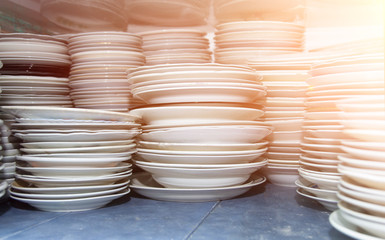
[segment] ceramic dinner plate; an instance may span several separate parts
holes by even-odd
[[[44,211],[57,212],[64,212],[83,211],[100,208],[104,206],[110,202],[116,199],[126,195],[131,191],[128,189],[118,193],[110,194],[106,195],[91,197],[78,198],[70,199],[37,199],[17,197],[15,195],[11,195],[11,199],[12,198],[21,202],[26,203],[36,208]]]
[[[20,118],[32,118],[55,119],[72,119],[95,120],[118,121],[127,121],[132,122],[138,120],[138,117],[125,113],[120,113],[107,111],[87,109],[69,108],[47,107],[41,107],[43,106],[36,107],[14,106],[3,106],[1,109],[5,112],[16,116]]]
[[[253,187],[261,184],[265,182],[266,178],[259,175],[253,175],[250,180],[243,184],[235,186],[218,188],[182,188],[184,189],[176,188],[166,188],[160,185],[152,179],[151,175],[147,173],[139,173],[134,175],[131,181],[130,186],[131,189],[140,194],[149,198],[164,201],[189,202],[197,202],[216,201],[234,198],[235,197],[241,195],[249,190]]]
[[[168,124],[181,124],[207,122],[233,121],[240,120],[255,120],[263,115],[263,111],[258,109],[237,107],[205,106],[159,106],[157,107],[146,107],[132,110],[129,114],[140,116],[145,124],[153,124],[157,125]]]
[[[335,210],[329,217],[329,221],[334,228],[335,228],[342,233],[348,236],[356,239],[375,240],[381,240],[382,238],[375,237],[370,235],[362,230],[360,227],[350,223],[343,218],[341,214],[340,210]]]

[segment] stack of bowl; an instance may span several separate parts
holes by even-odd
[[[52,36],[22,33],[0,33],[0,59],[4,65],[0,70],[0,85],[2,92],[0,99],[0,105],[5,106],[49,106],[72,107],[72,102],[69,95],[68,78],[69,70],[71,62],[69,58],[67,45],[65,40],[61,38]],[[19,141],[12,136],[10,126],[14,121],[14,117],[4,113],[0,113],[0,117],[5,122],[1,127],[1,143],[3,150],[3,155],[4,169],[0,171],[0,179],[6,179],[11,182],[14,177],[15,167],[15,158],[19,154],[18,145]]]
[[[379,95],[351,98],[338,101],[337,106],[342,111],[340,115],[342,119],[343,132],[353,139],[342,141],[342,149],[345,153],[338,156],[340,161],[338,169],[342,176],[338,187],[339,209],[330,216],[330,221],[333,226],[344,233],[349,233],[348,229],[356,237],[362,239],[381,239],[385,238],[385,232],[384,228],[385,222],[385,189],[384,185],[385,181],[385,108],[385,98],[383,93]]]
[[[211,62],[211,53],[209,50],[209,41],[205,36],[206,32],[190,29],[170,29],[166,30],[160,30],[144,32],[139,33],[143,39],[143,48],[146,59],[146,65],[170,64],[179,63],[207,63]]]
[[[126,112],[131,108],[136,107],[140,102],[133,100],[130,94],[126,71],[145,64],[145,58],[141,48],[142,41],[141,37],[130,33],[122,32],[90,32],[72,35],[69,39],[69,51],[72,61],[70,76],[71,97],[73,100],[75,107],[82,108],[108,110]]]
[[[265,165],[266,161],[263,155],[266,151],[267,141],[263,139],[273,130],[258,119],[264,114],[253,102],[266,94],[265,90],[254,71],[247,67],[216,64],[178,64],[138,68],[129,75],[130,80],[133,84],[133,95],[150,104],[144,107],[132,110],[132,114],[142,117],[143,124],[137,153],[135,159],[135,164],[147,172],[147,177],[140,176],[132,183],[131,188],[148,197],[164,200],[177,201],[210,201],[230,198],[243,193],[253,186],[261,183],[265,180],[259,176],[250,177],[253,173]]]
[[[322,197],[318,197],[318,201],[334,201],[334,206],[328,209],[336,208],[337,199],[335,194],[337,193],[337,187],[341,174],[338,170],[339,156],[344,152],[341,148],[341,142],[349,137],[344,133],[341,123],[341,112],[336,105],[337,101],[355,96],[366,98],[372,94],[384,94],[384,74],[383,55],[379,54],[371,54],[369,55],[362,55],[345,57],[322,63],[313,66],[311,73],[312,77],[307,81],[311,87],[308,92],[306,101],[307,109],[305,115],[304,128],[305,136],[301,146],[301,167],[298,171],[302,177],[316,185],[318,191],[328,190],[333,190],[334,194],[328,198]],[[310,198],[314,197],[311,193],[301,188],[300,189],[301,194]]]
[[[8,185],[7,181],[4,180],[4,176],[2,176],[1,175],[0,182],[0,203],[6,196],[6,192]],[[3,162],[3,155],[2,146],[0,146],[0,174],[4,175],[3,174],[6,172],[4,170],[6,166],[6,163]],[[1,119],[0,121],[0,125],[3,125],[3,121]]]
[[[300,146],[303,136],[302,125],[303,125],[305,109],[305,96],[308,86],[306,81],[309,77],[310,62],[308,58],[305,54],[286,54],[268,58],[267,62],[259,58],[255,59],[250,59],[249,65],[257,71],[257,73],[263,76],[262,83],[267,89],[267,96],[262,103],[265,107],[265,113],[264,118],[265,122],[273,126],[275,131],[269,136],[270,142],[268,152],[268,163],[264,170],[265,174],[270,182],[277,185],[291,187],[296,187],[295,182],[298,178],[299,158],[301,154]]]
[[[3,106],[2,110],[17,117],[12,127],[16,137],[22,139],[21,148],[22,155],[17,156],[17,160],[15,180],[12,184],[10,190],[11,198],[31,205],[39,209],[47,211],[75,211],[86,210],[101,207],[111,201],[128,193],[128,178],[131,174],[131,164],[127,162],[135,151],[135,144],[133,138],[141,132],[138,128],[137,117],[126,113],[118,113],[105,111],[70,108],[11,106]]]
[[[280,54],[303,52],[304,31],[304,27],[300,25],[292,23],[275,21],[240,21],[238,22],[228,22],[217,25],[214,39],[216,48],[214,52],[215,58],[215,62],[229,64],[246,64],[248,59],[257,56],[266,56]]]

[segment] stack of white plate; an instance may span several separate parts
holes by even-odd
[[[267,149],[267,141],[263,139],[273,130],[258,119],[263,116],[263,111],[257,108],[253,101],[266,95],[265,89],[260,83],[256,75],[251,69],[246,67],[215,64],[179,64],[148,67],[142,67],[128,75],[133,84],[133,94],[151,105],[132,110],[132,114],[142,117],[143,125],[143,132],[140,136],[139,146],[135,161],[136,165],[149,173],[134,179],[131,187],[139,193],[151,198],[174,201],[211,201],[231,198],[243,193],[255,185],[262,183],[266,179],[251,175],[267,163],[263,155]]]
[[[301,154],[300,144],[303,137],[303,132],[302,128],[304,120],[305,106],[305,96],[308,86],[306,80],[310,77],[309,73],[310,65],[307,54],[288,54],[268,58],[267,63],[259,59],[251,59],[250,64],[258,73],[263,76],[262,83],[267,89],[267,96],[262,103],[265,107],[264,121],[274,127],[274,132],[269,137],[270,142],[268,152],[268,164],[264,170],[268,180],[274,184],[289,187],[296,187],[295,182],[298,177],[299,158]]]
[[[127,162],[135,151],[135,144],[133,138],[140,133],[137,122],[138,118],[130,114],[105,111],[69,108],[8,106],[3,106],[2,110],[17,117],[12,127],[16,137],[22,139],[21,148],[22,155],[17,156],[16,179],[11,185],[10,194],[12,198],[31,205],[39,209],[49,211],[75,211],[86,210],[101,207],[111,201],[128,193],[128,178],[131,174],[131,163]]]
[[[322,63],[314,66],[311,72],[312,77],[307,81],[311,87],[307,94],[307,111],[305,115],[304,127],[305,135],[304,139],[301,145],[301,167],[299,172],[302,177],[315,184],[321,189],[325,189],[337,191],[337,187],[341,174],[338,170],[339,156],[344,152],[341,148],[341,142],[349,137],[344,132],[341,123],[341,111],[337,108],[336,104],[339,100],[349,98],[353,96],[360,96],[364,99],[371,95],[384,93],[384,72],[383,55],[375,54],[370,55],[364,55],[345,57]],[[312,194],[303,190],[303,195],[312,197]],[[369,115],[361,114],[364,118]],[[338,199],[334,199],[336,205]]]
[[[127,21],[122,7],[124,3],[123,0],[85,0],[81,1],[59,0],[52,1],[50,0],[42,0],[40,6],[40,13],[46,18],[52,22],[70,32],[85,32],[106,30],[117,31],[124,31],[127,27]]]
[[[68,75],[71,62],[69,58],[66,41],[62,38],[44,35],[21,33],[2,33],[0,36],[0,58],[4,65],[0,70],[0,85],[2,92],[0,99],[0,105],[5,106],[43,106],[72,107],[72,101],[69,96]],[[13,180],[15,172],[15,160],[17,155],[19,155],[19,140],[14,138],[10,127],[14,121],[14,117],[5,113],[0,113],[0,117],[5,122],[1,127],[1,142],[3,157],[4,167],[0,172],[0,179],[5,179],[9,182]]]
[[[69,96],[68,77],[70,63],[67,46],[65,40],[56,37],[34,34],[8,33],[2,33],[0,36],[0,59],[4,65],[0,70],[1,75],[0,80],[0,86],[2,90],[2,94],[0,100],[0,105],[25,105],[64,106],[68,107],[72,106],[72,102]]]
[[[4,180],[4,176],[0,176],[0,203],[4,198],[5,200],[6,195],[6,191],[8,186],[8,183]],[[6,166],[6,165],[3,161],[3,155],[2,146],[0,146],[0,174],[2,174],[4,173],[4,169]],[[3,121],[1,120],[0,119],[0,123],[1,127],[3,125]]]
[[[300,52],[304,51],[303,50],[304,27],[300,25],[292,23],[273,21],[242,21],[238,22],[228,22],[217,25],[214,39],[216,48],[214,52],[215,58],[215,62],[229,64],[246,64],[249,59],[257,56],[261,57],[273,55]]]
[[[0,33],[0,59],[4,65],[0,70],[1,75],[18,75],[39,76],[62,77],[68,77],[68,74],[71,62],[67,52],[66,42],[64,39],[52,36],[26,33]],[[23,86],[15,87],[17,89]],[[31,85],[27,87],[31,89]]]
[[[140,0],[124,0],[125,4],[125,8],[124,9],[129,22],[134,25],[143,25],[162,26],[177,27],[198,26],[205,25],[209,11],[211,1],[182,0],[148,0],[144,1]]]
[[[73,100],[75,107],[81,108],[96,109],[127,112],[130,108],[135,107],[140,103],[132,99],[130,94],[126,71],[135,68],[144,64],[145,58],[141,48],[142,41],[141,37],[134,34],[123,32],[90,32],[72,35],[69,39],[69,51],[72,61],[70,76],[71,97]]]
[[[209,50],[209,41],[205,36],[206,32],[190,29],[170,29],[166,30],[160,30],[144,32],[139,33],[143,39],[143,48],[146,59],[146,65],[168,64],[181,63],[207,63],[211,62],[211,53]]]
[[[333,226],[340,231],[352,237],[362,239],[385,239],[385,203],[384,199],[385,195],[385,186],[384,188],[385,176],[385,100],[384,93],[377,95],[351,98],[338,101],[337,106],[342,111],[340,115],[342,119],[343,132],[353,139],[342,141],[342,150],[346,153],[339,155],[340,162],[338,169],[342,176],[338,189],[338,196],[340,200],[338,205],[339,209],[330,216],[330,221]],[[363,84],[371,84],[367,82]]]

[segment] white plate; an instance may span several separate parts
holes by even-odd
[[[20,161],[24,161],[28,163],[34,167],[112,167],[116,166],[121,162],[126,161],[131,159],[131,155],[134,151],[130,152],[114,154],[109,153],[107,154],[99,154],[95,153],[89,154],[70,154],[66,153],[60,154],[31,155],[22,155],[16,157]]]
[[[337,205],[338,201],[336,200],[329,199],[317,197],[308,192],[304,189],[300,188],[298,188],[296,192],[302,196],[306,197],[317,201],[327,209],[327,210],[332,211],[333,211],[338,209]]]
[[[53,132],[49,133],[16,133],[15,136],[21,139],[25,142],[47,142],[45,141],[59,142],[61,141],[66,142],[75,141],[73,142],[83,141],[87,142],[88,141],[111,141],[124,140],[128,140],[132,139],[139,134],[140,134],[140,130],[103,130],[101,131],[93,131],[79,132],[57,133]]]
[[[16,170],[27,172],[39,177],[90,177],[94,176],[97,177],[116,173],[126,171],[133,165],[126,163],[121,163],[114,167],[90,167],[86,168],[82,167],[70,167],[72,168],[64,167],[30,167],[16,166]]]
[[[385,170],[385,161],[369,161],[369,160],[353,158],[348,155],[339,155],[338,157],[344,165],[353,167],[357,168],[366,169],[370,169]]]
[[[20,152],[21,151],[27,154],[40,154],[61,153],[107,153],[126,152],[135,149],[136,144],[131,144],[127,145],[107,146],[85,147],[63,148],[20,148]]]
[[[384,206],[385,204],[385,202],[383,196],[379,195],[370,195],[366,193],[358,192],[356,191],[345,187],[340,184],[338,187],[339,191],[347,196],[349,196],[355,199],[369,203],[377,204],[380,205]]]
[[[336,145],[341,143],[343,140],[331,138],[323,138],[307,137],[305,135],[304,140],[307,144],[308,143],[327,144]]]
[[[337,195],[340,200],[341,201],[345,202],[353,206],[360,208],[366,212],[372,215],[384,218],[385,216],[385,206],[383,205],[376,204],[367,202],[366,201],[358,200],[345,194],[345,193],[339,191],[337,194]]]
[[[342,146],[341,149],[345,152],[349,154],[354,157],[365,160],[379,161],[383,162],[385,160],[384,157],[385,151],[381,151],[384,149],[376,150],[372,150],[355,148],[355,147]]]
[[[340,165],[338,169],[343,175],[353,180],[357,183],[363,186],[368,187],[375,189],[381,190],[385,190],[385,177],[383,173],[383,171],[382,170],[381,175],[375,174],[370,173],[369,171],[367,172],[364,170],[356,169],[351,167],[349,168]]]
[[[132,179],[130,184],[130,188],[136,192],[146,197],[158,200],[165,201],[188,202],[196,202],[215,201],[229,199],[233,198],[242,194],[248,191],[253,187],[261,184],[265,182],[267,179],[258,175],[254,175],[251,177],[251,181],[247,181],[245,184],[234,186],[219,188],[193,188],[189,189],[171,188],[165,188],[152,179],[150,174],[146,173],[141,173],[139,174],[135,174]]]
[[[305,173],[299,169],[299,175],[308,181],[317,185],[319,188],[324,189],[333,190],[337,190],[338,188],[339,180],[332,179],[328,179],[321,176],[323,175],[317,176],[309,175]]]
[[[145,166],[172,168],[176,168],[195,169],[206,169],[227,168],[248,167],[246,166],[252,167],[259,164],[263,164],[262,165],[266,163],[266,159],[264,158],[260,158],[256,160],[258,161],[254,161],[250,163],[242,163],[214,164],[209,164],[203,163],[199,164],[179,163],[165,163],[153,162],[134,160],[134,163],[138,165]]]
[[[273,133],[268,136],[268,139],[273,142],[277,141],[278,142],[298,142],[302,140],[303,136],[303,131],[273,131]]]
[[[368,187],[363,186],[358,184],[352,180],[347,177],[345,177],[343,176],[340,180],[340,186],[342,186],[355,192],[363,194],[366,196],[374,196],[381,197],[382,201],[384,199],[385,195],[385,191],[383,190],[379,190]]]
[[[317,150],[321,151],[334,152],[341,152],[341,145],[337,144],[337,145],[324,144],[308,143],[303,143],[305,142],[301,143],[301,147],[304,149]]]
[[[44,211],[57,212],[64,212],[83,211],[100,208],[104,206],[110,202],[116,199],[125,196],[131,191],[129,189],[120,193],[101,196],[91,197],[72,199],[62,199],[46,200],[36,199],[22,198],[11,195],[11,198],[30,205],[36,208]]]
[[[315,130],[309,129],[311,130],[305,130],[304,133],[307,134],[308,134],[314,137],[323,138],[330,138],[341,139],[345,139],[346,137],[342,130],[331,130],[333,129],[328,130],[324,129],[325,130],[319,129],[320,130]]]
[[[385,131],[385,121],[383,120],[379,120],[361,119],[362,120],[357,119],[353,120],[352,119],[348,120],[341,120],[340,123],[346,128],[351,130],[353,134],[355,130],[356,131],[359,132],[363,128],[361,127],[365,126],[365,130],[369,131],[374,130],[376,130]]]
[[[140,139],[146,141],[165,142],[188,143],[212,143],[216,144],[229,143],[256,143],[260,141],[272,132],[271,128],[266,127],[244,126],[202,126],[182,127],[178,127],[166,129],[161,129],[148,132],[140,134]]]
[[[225,144],[191,143],[178,143],[162,142],[158,142],[138,141],[138,147],[150,149],[168,150],[185,151],[234,151],[251,150],[255,150],[260,149],[264,147],[268,144],[268,141],[263,141],[258,143],[250,144]]]
[[[334,228],[335,228],[342,233],[348,236],[356,239],[371,240],[380,240],[383,238],[378,238],[370,235],[362,230],[359,226],[354,225],[345,220],[342,216],[340,210],[337,210],[332,213],[329,217],[329,221]]]
[[[118,174],[114,174],[96,177],[66,178],[60,178],[36,177],[29,175],[22,175],[16,174],[15,177],[26,182],[34,185],[38,187],[58,187],[81,186],[90,186],[97,185],[112,184],[123,179],[127,179],[128,177],[132,175],[132,170],[124,172]]]
[[[334,165],[339,165],[337,164],[341,161],[337,159],[327,159],[315,157],[311,156],[313,157],[308,156],[308,154],[303,154],[300,156],[300,160],[303,160],[308,162],[312,162],[317,164]]]
[[[251,174],[265,165],[267,161],[247,164],[247,167],[239,166],[240,167],[224,168],[221,167],[204,169],[200,168],[185,168],[157,167],[137,164],[137,166],[148,172],[150,172],[155,181],[164,186],[174,188],[202,188],[223,187],[239,185],[247,181]]]
[[[383,71],[363,71],[359,72],[354,72],[338,73],[325,75],[309,78],[307,81],[308,84],[312,86],[325,85],[330,84],[343,83],[364,82],[380,81],[384,81],[384,76]]]
[[[32,118],[55,119],[72,119],[95,120],[118,121],[128,121],[130,122],[139,120],[137,117],[126,113],[121,113],[97,110],[70,108],[46,107],[36,107],[14,106],[3,106],[1,109],[5,112],[14,115],[19,118]]]
[[[25,148],[66,148],[85,147],[91,147],[106,146],[110,146],[127,145],[133,143],[134,140],[123,140],[121,141],[102,141],[82,142],[29,142],[21,143],[20,145]]]
[[[82,130],[87,129],[101,129],[105,130],[114,129],[125,129],[136,128],[140,126],[140,124],[131,122],[92,122],[82,123],[76,122],[78,123],[72,122],[59,122],[55,123],[51,122],[46,122],[42,119],[41,123],[34,122],[36,123],[13,123],[11,127],[18,129],[58,129],[56,130],[67,129],[74,130],[78,129]]]
[[[140,91],[133,92],[133,96],[142,100],[147,103],[153,104],[164,103],[191,102],[228,102],[251,103],[257,99],[261,98],[266,95],[266,91],[261,89],[249,88],[244,87],[208,86],[196,86],[192,87],[186,87],[164,88],[150,90],[144,91],[138,92]]]
[[[84,194],[93,193],[101,191],[106,191],[123,187],[127,187],[130,181],[131,180],[122,180],[124,181],[119,181],[113,184],[98,185],[88,186],[80,186],[58,187],[53,187],[55,188],[49,187],[45,188],[32,186],[18,183],[16,180],[11,185],[12,188],[22,192],[33,194],[46,194],[65,195],[70,196],[73,194]]]
[[[208,122],[230,121],[243,120],[255,120],[263,115],[263,111],[258,109],[237,107],[205,106],[160,106],[156,107],[146,107],[132,110],[130,114],[138,116],[142,118],[144,124],[153,124],[157,125],[168,124],[182,124],[195,123],[197,124],[201,122],[207,123]]]
[[[349,204],[342,201],[338,204],[340,211],[341,216],[347,221],[355,225],[359,226],[364,230],[370,234],[378,237],[385,238],[385,231],[383,227],[385,223],[385,218],[381,217],[379,217],[367,214],[359,208],[357,208]]]
[[[300,188],[302,188],[308,192],[316,196],[317,197],[324,199],[329,199],[337,201],[338,200],[337,195],[337,191],[335,190],[320,189],[314,184],[302,178],[300,178],[294,183]]]
[[[381,142],[385,142],[385,130],[378,129],[344,129],[343,132],[344,133],[348,136],[350,136],[361,141],[374,142],[372,141]],[[365,128],[366,128],[367,125],[365,123]]]
[[[273,166],[269,163],[268,165],[264,167],[262,171],[263,173],[271,183],[277,185],[287,187],[295,187],[294,181],[295,182],[298,178],[299,177],[298,170],[298,166],[289,165],[285,167],[286,166]]]
[[[37,194],[21,192],[16,189],[16,188],[11,187],[9,191],[11,195],[17,197],[30,199],[51,200],[61,200],[72,199],[83,198],[92,197],[103,196],[117,193],[123,191],[128,188],[126,187],[128,186],[122,186],[124,187],[115,188],[107,190],[91,192],[86,193],[64,194]]]
[[[187,154],[182,153],[178,154],[179,151],[157,150],[152,152],[148,151],[149,152],[138,151],[136,154],[137,157],[143,160],[156,163],[169,163],[192,164],[223,164],[246,163],[251,162],[255,160],[266,152],[267,148],[263,148],[258,150],[246,151],[242,154],[243,151],[236,151],[239,153],[231,153],[231,151],[225,151],[221,153],[219,150],[217,154],[216,151],[210,152],[206,155],[206,151],[200,152],[201,151],[192,152],[194,151],[189,152],[183,151]],[[157,153],[155,152],[165,152],[163,153]]]
[[[360,149],[375,150],[384,149],[385,147],[385,143],[383,142],[367,142],[351,140],[345,140],[341,141],[341,144],[345,146]]]

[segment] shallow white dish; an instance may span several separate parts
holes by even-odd
[[[334,228],[335,228],[342,233],[346,235],[356,239],[375,240],[381,240],[384,238],[380,238],[372,236],[365,232],[358,226],[352,224],[345,220],[341,214],[341,210],[335,210],[329,217],[329,221]]]
[[[22,192],[13,187],[11,187],[9,191],[10,195],[17,197],[30,199],[51,200],[63,200],[70,199],[85,198],[90,197],[103,196],[117,193],[123,191],[127,188],[127,184],[126,186],[100,191],[89,192],[83,193],[78,193],[56,194],[48,194],[46,193],[42,194],[30,193]]]
[[[27,154],[40,154],[61,153],[106,153],[125,152],[134,150],[136,144],[131,144],[125,145],[107,146],[85,147],[62,148],[22,148],[19,150]]]
[[[384,231],[385,218],[371,215],[362,212],[362,210],[342,201],[338,204],[340,211],[341,216],[347,221],[353,224],[354,225],[359,226],[367,232],[373,235],[378,237],[385,238],[385,229]]]
[[[299,175],[308,181],[313,183],[320,187],[318,188],[332,190],[337,190],[338,186],[339,180],[332,179],[328,179],[324,178],[321,176],[317,176],[309,175],[305,174],[299,170]]]
[[[138,117],[131,115],[127,113],[122,113],[106,111],[85,109],[71,108],[47,107],[41,107],[11,106],[3,106],[1,109],[5,112],[16,116],[20,118],[32,118],[55,119],[78,119],[115,121],[128,121],[130,122],[138,120]]]
[[[73,142],[86,141],[111,141],[124,140],[128,140],[132,139],[140,133],[140,130],[96,130],[94,131],[71,132],[65,133],[60,133],[56,132],[46,133],[16,133],[15,136],[21,139],[25,142],[44,142],[48,141],[57,142],[68,142],[75,141]]]
[[[101,196],[91,197],[72,199],[64,199],[46,200],[36,199],[22,198],[11,195],[11,198],[30,205],[36,208],[44,211],[57,212],[87,211],[86,210],[96,209],[104,206],[110,202],[116,199],[126,195],[131,191],[128,189],[120,193],[113,194]]]
[[[329,199],[337,201],[338,200],[337,195],[337,190],[332,190],[322,189],[318,188],[315,184],[308,181],[302,178],[300,178],[295,182],[296,186],[297,186],[316,196],[317,197],[324,199]]]
[[[370,214],[376,216],[380,217],[385,218],[385,206],[383,205],[371,203],[365,201],[359,200],[353,197],[349,196],[344,193],[340,192],[338,192],[337,195],[341,202],[342,201],[348,203],[348,204],[361,209]]]
[[[329,199],[317,197],[313,195],[305,190],[301,188],[298,188],[296,191],[298,194],[307,198],[309,198],[317,201],[328,210],[330,211],[334,211],[338,209],[338,205],[337,207],[338,201],[336,200]]]
[[[11,182],[11,187],[21,192],[33,194],[53,194],[57,195],[84,194],[98,192],[102,191],[106,191],[123,187],[127,187],[130,181],[126,179],[127,180],[118,181],[113,184],[107,184],[87,186],[78,186],[56,187],[37,187],[30,185],[21,184],[17,181]]]
[[[365,160],[378,161],[384,161],[384,157],[385,151],[380,151],[384,149],[380,149],[377,150],[361,149],[353,147],[343,146],[340,148],[345,152],[354,157]]]
[[[262,141],[257,143],[247,144],[219,144],[197,143],[178,143],[162,142],[158,142],[138,141],[138,147],[150,149],[168,150],[183,151],[236,151],[251,150],[255,150],[260,149],[264,147],[268,144],[268,141]]]
[[[155,130],[150,132],[142,133],[139,138],[145,141],[165,142],[188,143],[213,143],[217,144],[222,143],[255,143],[260,141],[273,131],[268,127],[246,126],[228,126],[224,125],[222,126],[203,126],[181,127],[170,128]]]
[[[166,124],[187,124],[191,122],[196,124],[202,122],[206,123],[209,122],[230,121],[241,120],[255,120],[263,115],[263,111],[258,109],[237,107],[206,106],[159,106],[155,107],[150,107],[135,109],[129,113],[141,117],[145,124],[159,125]]]
[[[295,186],[294,182],[298,179],[299,175],[298,174],[298,167],[296,166],[285,167],[283,166],[271,166],[271,164],[268,164],[268,165],[264,167],[262,171],[263,173],[271,183],[276,185],[288,187],[295,187]]]
[[[343,132],[345,134],[356,139],[363,141],[374,142],[372,141],[381,142],[385,142],[385,130],[377,129],[344,129]],[[368,122],[364,125],[370,124],[370,122]],[[383,122],[385,119],[385,117],[383,121],[382,119]]]
[[[128,145],[134,142],[133,138],[132,140],[111,141],[95,141],[75,142],[27,142],[19,144],[25,148],[67,148],[86,147],[90,147],[109,146]]]
[[[229,168],[222,168],[222,167],[202,169],[203,168],[183,168],[163,167],[159,167],[137,164],[136,165],[146,171],[151,173],[154,180],[165,187],[186,188],[201,188],[222,187],[239,185],[247,181],[251,174],[265,165],[267,161],[254,163],[245,165],[246,167],[242,166]]]
[[[247,181],[245,184],[234,186],[218,188],[186,188],[182,189],[178,188],[166,188],[160,185],[152,179],[151,175],[147,173],[140,173],[134,175],[132,179],[130,184],[130,188],[136,192],[144,196],[154,199],[164,201],[189,202],[196,202],[215,201],[229,199],[233,198],[237,196],[241,195],[249,190],[253,187],[261,184],[265,182],[267,179],[256,174],[251,177],[251,181]]]
[[[133,92],[133,96],[142,100],[147,103],[153,104],[166,103],[189,102],[242,102],[249,103],[261,98],[266,95],[266,91],[261,89],[249,88],[244,87],[210,86],[195,86],[193,87],[185,87],[163,88],[156,89],[143,91],[139,92],[140,91]]]
[[[348,155],[339,155],[338,157],[341,162],[346,166],[362,169],[377,170],[381,170],[379,171],[385,170],[385,162],[380,160],[381,161],[369,161],[369,160],[353,158]]]
[[[95,154],[97,153],[90,154],[86,154],[78,155],[80,154],[71,155],[64,153],[59,155],[57,154],[31,155],[21,155],[17,156],[17,160],[24,161],[28,163],[34,167],[112,167],[116,166],[121,162],[131,159],[131,155],[134,151],[120,154],[120,152],[118,156],[114,156],[110,153],[102,154]]]
[[[117,166],[111,167],[87,167],[89,168],[81,167],[71,167],[73,168],[65,167],[29,167],[17,166],[16,169],[27,172],[33,175],[40,177],[88,177],[97,176],[95,177],[112,174],[120,172],[127,171],[132,165],[128,163],[121,163]]]
[[[315,158],[325,159],[329,159],[333,160],[337,159],[339,154],[342,154],[342,152],[337,152],[319,151],[307,149],[302,148],[301,150],[302,152]]]
[[[343,175],[348,177],[352,179],[359,184],[368,187],[381,190],[385,190],[385,175],[384,171],[378,170],[367,169],[363,169],[345,166],[341,164],[338,167],[339,173],[340,171]]]
[[[127,179],[128,177],[132,175],[132,170],[130,169],[126,171],[121,173],[101,176],[95,177],[81,177],[73,178],[75,177],[68,178],[62,177],[64,178],[50,177],[37,177],[30,175],[24,175],[16,174],[15,177],[26,182],[34,185],[38,187],[58,187],[81,186],[88,186],[99,185],[112,184],[123,179]]]

